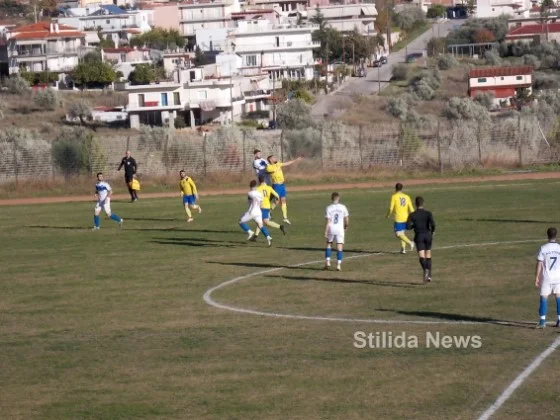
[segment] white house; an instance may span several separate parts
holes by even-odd
[[[173,127],[175,117],[182,116],[188,125],[193,128],[202,123],[209,123],[213,122],[227,124],[237,120],[246,112],[268,109],[267,101],[271,94],[269,81],[266,76],[247,78],[241,76],[225,77],[216,76],[210,77],[204,77],[205,69],[201,67],[186,69],[177,69],[173,74],[173,82],[156,83],[148,85],[134,85],[126,84],[119,87],[128,93],[128,111],[131,128],[139,128],[141,124],[157,125],[168,124]]]
[[[232,20],[231,13],[241,11],[239,0],[189,0],[179,3],[179,17],[180,33],[187,38],[189,48],[194,48],[196,42],[195,38],[197,30],[202,29],[212,29],[227,28],[232,26]]]
[[[99,32],[105,39],[111,39],[117,48],[122,42],[127,43],[134,36],[151,30],[153,23],[153,10],[125,10],[113,5],[106,5],[94,6],[82,8],[68,9],[65,17],[58,18],[58,23],[73,26],[82,31],[95,32]]]
[[[513,17],[528,17],[532,6],[531,0],[476,0],[475,18],[486,18],[497,17],[503,15],[509,15]]]
[[[267,20],[243,21],[237,22],[237,26],[228,33],[228,52],[234,53],[242,57],[242,65],[239,72],[245,76],[268,74],[270,79],[274,81],[280,81],[284,79],[295,80],[312,80],[314,76],[314,63],[313,50],[321,47],[320,43],[312,41],[312,32],[317,29],[318,25],[273,25]]]
[[[318,10],[323,15],[328,26],[341,32],[351,32],[356,29],[361,35],[368,36],[376,35],[375,22],[377,15],[377,11],[374,4],[369,4],[362,3],[358,4],[334,5],[323,6],[319,6],[315,9],[307,11],[308,18],[315,16]]]
[[[6,42],[1,47],[3,60],[8,62],[9,74],[16,74],[23,70],[33,72],[47,71],[61,73],[68,72],[74,69],[79,63],[79,57],[83,56],[87,51],[85,43],[85,34],[75,28],[54,23],[41,22],[33,24],[16,27],[6,31],[5,36]]]
[[[529,94],[531,92],[533,68],[530,66],[514,66],[512,67],[498,67],[476,68],[470,70],[468,74],[469,81],[468,90],[469,97],[473,98],[479,93],[492,93],[495,99],[496,104],[516,97],[517,93],[522,89],[527,89]]]
[[[134,71],[135,66],[142,64],[146,64],[150,65],[154,62],[151,58],[149,49],[124,47],[119,48],[105,48],[101,50],[102,61],[110,63],[114,65],[115,70],[123,73],[123,77],[127,79],[131,72]]]

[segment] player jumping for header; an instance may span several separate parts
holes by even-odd
[[[401,254],[406,254],[406,244],[410,245],[410,250],[414,251],[414,243],[405,236],[406,224],[409,214],[414,211],[410,197],[402,192],[403,187],[403,183],[397,183],[395,187],[396,192],[392,195],[388,212],[386,217],[388,218],[392,215],[394,215],[394,231],[396,236],[401,242]]]
[[[241,218],[239,222],[240,227],[248,234],[248,240],[250,240],[254,234],[247,223],[251,221],[255,221],[257,225],[266,237],[267,239],[268,246],[272,246],[272,239],[267,228],[263,224],[261,206],[263,199],[262,193],[256,190],[257,182],[254,180],[250,182],[250,189],[248,196],[249,207],[245,214]]]
[[[553,227],[547,229],[548,242],[540,247],[537,258],[535,282],[535,286],[540,289],[540,302],[539,311],[540,319],[537,328],[544,328],[546,325],[547,301],[550,294],[554,293],[556,297],[557,309],[557,318],[556,327],[560,327],[560,244],[557,243],[557,229]]]
[[[190,209],[197,210],[200,214],[202,211],[201,206],[197,204],[198,198],[198,194],[196,186],[194,182],[191,178],[187,176],[185,171],[181,169],[180,174],[180,180],[179,185],[181,193],[183,203],[185,211],[188,217],[187,222],[191,222],[194,220]]]
[[[102,208],[110,219],[118,223],[120,228],[122,228],[124,220],[115,214],[111,212],[110,200],[112,193],[112,188],[107,182],[103,181],[103,175],[100,171],[97,175],[97,182],[95,186],[95,197],[96,203],[94,211],[94,225],[93,230],[100,230],[100,215]]]
[[[325,260],[325,265],[324,269],[328,270],[330,266],[330,262],[333,242],[336,242],[337,250],[337,270],[341,272],[341,265],[343,257],[343,248],[345,236],[345,232],[349,225],[349,213],[345,205],[344,205],[339,202],[340,197],[337,192],[333,192],[331,196],[332,203],[326,209],[325,217],[326,221],[325,234],[326,241]]]
[[[281,230],[284,235],[286,235],[286,231],[284,226],[270,220],[271,204],[273,198],[279,199],[278,194],[265,182],[266,178],[262,175],[260,175],[259,178],[260,185],[255,189],[263,194],[263,200],[261,204],[261,209],[263,221],[266,226],[275,228]],[[258,227],[255,233],[251,238],[250,241],[256,241],[260,231]]]
[[[284,185],[285,180],[282,168],[297,162],[304,158],[298,157],[297,159],[286,162],[279,162],[273,154],[267,157],[268,164],[265,171],[271,175],[272,187],[279,196],[281,203],[281,207],[283,215],[283,223],[290,225],[291,223],[288,218],[286,196],[287,194],[285,184]]]

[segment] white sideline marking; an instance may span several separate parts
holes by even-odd
[[[489,420],[496,412],[512,395],[515,391],[545,360],[547,358],[560,346],[560,337],[558,337],[545,351],[540,354],[532,361],[528,367],[524,369],[504,391],[498,398],[477,420]]]
[[[416,320],[393,320],[371,319],[319,316],[312,316],[261,311],[238,307],[219,303],[212,298],[212,293],[218,290],[248,279],[265,274],[271,273],[289,268],[295,268],[324,262],[324,260],[317,260],[291,265],[287,267],[280,267],[259,271],[231,279],[217,285],[207,290],[203,295],[203,299],[207,304],[216,308],[227,310],[234,312],[269,317],[321,321],[344,322],[387,324],[418,324],[422,325],[437,324],[459,324],[463,325],[472,324],[485,324],[485,321],[438,321]],[[544,241],[541,239],[533,239],[531,240],[505,241],[503,242],[491,242],[472,244],[460,244],[434,248],[434,250],[441,250],[481,246],[505,245]],[[381,255],[384,253],[370,253],[347,257],[345,260],[363,258],[377,255]]]

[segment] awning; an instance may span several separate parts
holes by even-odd
[[[97,33],[95,32],[86,32],[85,40],[87,44],[96,44],[100,43],[100,39]]]

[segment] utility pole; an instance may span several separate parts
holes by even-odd
[[[342,36],[342,60],[344,64],[346,64],[345,53],[345,38],[343,33]]]
[[[381,87],[380,74],[380,66],[379,64],[377,68],[378,78],[378,95],[381,91]]]
[[[356,43],[352,42],[352,61],[353,65],[354,73],[356,73],[356,69],[355,56],[355,44]]]
[[[35,2],[34,7],[34,22],[36,23],[38,22],[37,13],[37,6]]]

